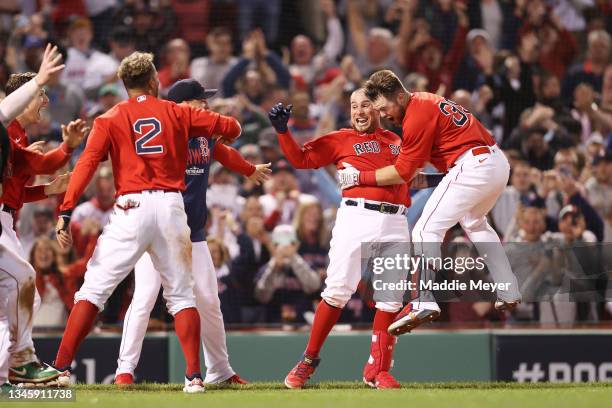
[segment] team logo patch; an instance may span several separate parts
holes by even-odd
[[[199,165],[203,165],[209,163],[210,159],[210,148],[208,143],[208,139],[203,137],[199,137],[195,139],[195,143],[191,144],[189,148],[188,161],[188,166]]]

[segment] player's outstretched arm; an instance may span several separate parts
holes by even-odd
[[[218,113],[189,106],[176,105],[178,109],[182,109],[189,124],[189,134],[193,137],[199,137],[196,135],[211,135],[211,137],[224,143],[232,144],[240,135],[242,130],[239,122],[233,117],[221,115]]]
[[[7,125],[20,114],[21,114],[33,98],[37,96],[43,86],[47,84],[51,78],[59,73],[65,67],[61,63],[61,57],[56,46],[52,46],[48,44],[44,53],[38,74],[33,79],[6,97],[0,104],[0,120],[2,124]]]
[[[300,147],[293,138],[287,126],[287,124],[291,115],[292,105],[285,107],[280,102],[272,108],[268,114],[271,123],[277,133],[279,144],[284,155],[293,167],[299,169],[313,169],[325,166],[333,163],[334,158],[333,151],[333,146],[323,136],[312,142],[307,143],[304,147]]]

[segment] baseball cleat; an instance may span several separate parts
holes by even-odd
[[[230,385],[234,384],[241,385],[245,385],[249,384],[249,381],[242,379],[239,375],[235,374],[221,383],[223,384]]]
[[[130,373],[119,373],[121,374],[116,375],[114,380],[114,384],[120,386],[134,385],[134,378],[132,374]]]
[[[373,380],[369,380],[364,377],[363,382],[372,388],[381,389],[392,389],[401,388],[400,384],[392,375],[392,374],[387,371],[382,371],[377,374]]]
[[[72,374],[70,370],[70,366],[62,367],[57,367],[54,365],[50,366],[60,372],[60,374],[56,379],[53,385],[55,386],[62,387],[69,387],[72,383]]]
[[[15,384],[44,384],[56,380],[62,373],[49,365],[44,365],[36,361],[19,366],[9,368],[9,381]]]
[[[201,393],[205,392],[204,382],[203,381],[200,374],[195,374],[192,379],[185,377],[185,385],[183,389],[184,393]]]
[[[298,389],[303,387],[310,378],[315,371],[320,362],[320,358],[312,358],[305,355],[298,363],[287,375],[284,382],[286,387],[292,389]]]
[[[388,331],[389,334],[397,336],[406,333],[423,324],[434,320],[438,318],[440,314],[440,309],[436,302],[412,302],[407,305],[402,310],[397,316],[394,322],[389,326]]]
[[[521,301],[519,300],[509,301],[497,300],[494,305],[496,310],[501,311],[506,311],[510,312],[514,310]]]

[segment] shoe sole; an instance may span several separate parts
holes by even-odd
[[[520,302],[505,302],[500,306],[494,308],[498,311],[507,311],[511,312],[512,311],[517,307]]]
[[[41,379],[33,379],[13,376],[9,376],[9,381],[16,384],[19,383],[28,384],[26,383],[33,384],[44,384],[50,382],[57,379],[59,376],[60,378],[61,373],[60,373]]]
[[[377,388],[375,383],[372,382],[367,380],[364,376],[363,378],[363,382],[368,386],[372,388]]]
[[[290,384],[285,377],[284,384],[288,389],[299,389],[303,388],[303,384],[302,386],[294,386]]]
[[[204,387],[200,387],[194,388],[184,387],[183,390],[184,393],[203,393],[205,392],[205,388]]]
[[[392,323],[389,327],[387,331],[390,335],[398,336],[409,332],[415,328],[425,323],[430,322],[438,318],[441,312],[434,310],[425,310],[418,313],[414,318],[410,319],[408,315]]]

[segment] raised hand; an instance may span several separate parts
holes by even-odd
[[[53,77],[59,73],[65,66],[64,64],[60,64],[62,58],[61,54],[59,54],[57,46],[51,46],[51,44],[47,44],[38,73],[35,78],[36,83],[41,87],[47,84],[51,79]]]
[[[272,125],[278,133],[283,133],[287,132],[287,124],[289,119],[291,115],[292,105],[289,105],[285,108],[282,103],[278,103],[269,111],[268,116]]]
[[[73,149],[77,147],[82,141],[89,131],[90,129],[87,127],[86,122],[80,119],[71,122],[67,125],[61,125],[62,135],[63,141],[67,144],[69,148]]]
[[[259,164],[255,166],[256,170],[247,178],[256,185],[259,185],[270,178],[269,177],[272,171],[270,170],[271,163],[264,164]]]
[[[31,143],[27,148],[26,146],[26,150],[37,153],[42,154],[44,153],[44,148],[47,142],[43,141],[37,141],[33,143]]]
[[[70,223],[70,215],[60,215],[57,222],[56,227],[56,238],[61,248],[65,249],[72,246],[73,243],[69,225]]]

